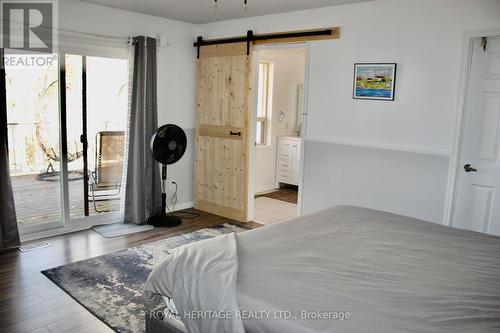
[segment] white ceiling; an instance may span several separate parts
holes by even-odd
[[[324,7],[367,1],[370,0],[248,0],[247,10],[245,11],[243,0],[218,0],[218,5],[216,9],[215,0],[143,0],[139,1],[135,0],[80,0],[80,1],[121,9],[172,19],[199,24],[255,16],[300,10]]]

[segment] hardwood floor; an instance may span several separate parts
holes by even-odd
[[[199,211],[194,211],[200,215],[194,219],[184,219],[182,225],[172,228],[158,228],[153,230],[122,237],[107,239],[90,230],[44,239],[50,242],[54,246],[29,252],[12,251],[0,254],[0,332],[5,333],[15,332],[24,333],[56,333],[65,332],[82,333],[86,332],[95,333],[114,332],[39,272],[46,269],[94,257],[146,243],[199,229],[218,225],[232,221],[225,218]],[[256,228],[263,225],[253,222],[245,225],[250,228]]]

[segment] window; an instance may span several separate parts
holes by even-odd
[[[271,88],[270,79],[270,63],[260,62],[259,65],[258,90],[257,115],[256,124],[256,145],[261,146],[270,144],[269,140],[270,126],[270,116],[271,112],[270,107],[270,92]]]

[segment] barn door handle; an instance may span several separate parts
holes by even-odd
[[[465,164],[464,167],[465,172],[477,172],[477,169],[473,168],[471,164]]]
[[[237,132],[230,131],[230,135],[233,136],[241,136],[241,131]]]

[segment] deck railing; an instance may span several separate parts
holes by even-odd
[[[13,122],[7,124],[8,132],[9,164],[11,175],[16,176],[14,175],[36,174],[44,171],[47,164],[47,160],[42,150],[39,146],[36,137],[36,123],[30,122]]]

